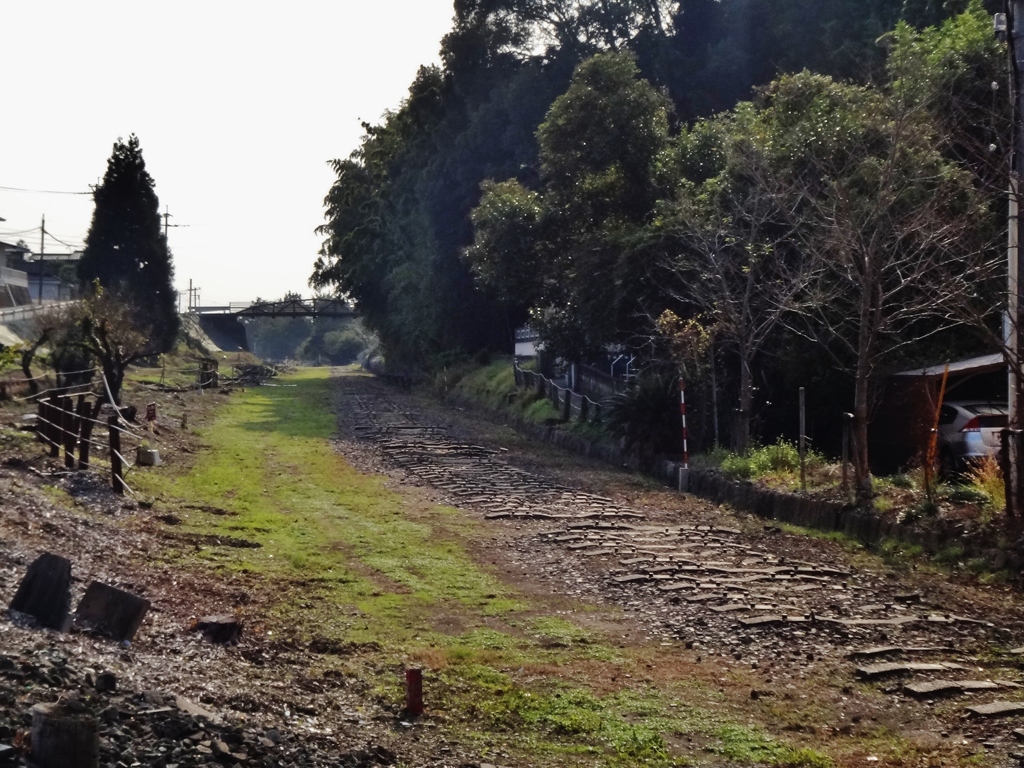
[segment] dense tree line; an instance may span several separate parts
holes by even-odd
[[[524,318],[524,306],[499,302],[496,292],[479,290],[459,253],[473,240],[471,213],[480,200],[482,181],[513,178],[533,189],[542,172],[537,131],[557,97],[565,92],[576,66],[601,51],[632,51],[641,72],[667,100],[665,115],[671,129],[728,108],[780,74],[808,68],[838,77],[871,78],[884,71],[884,51],[876,41],[902,17],[917,27],[933,23],[966,7],[966,0],[642,0],[456,0],[452,29],[442,42],[442,66],[422,68],[405,101],[376,125],[366,124],[360,148],[349,157],[333,163],[337,178],[325,201],[324,247],[311,279],[314,286],[351,295],[394,363],[421,365],[487,348],[507,348],[513,330]]]
[[[972,318],[980,334],[992,312],[999,191],[1004,189],[1008,125],[1004,53],[992,36],[990,15],[981,0],[716,0],[591,2],[563,0],[457,0],[453,31],[443,40],[442,67],[422,69],[404,103],[365,133],[360,150],[333,165],[339,177],[326,198],[325,243],[311,283],[351,295],[393,364],[428,365],[488,348],[509,348],[512,328],[529,319],[563,360],[579,361],[613,348],[634,352],[653,369],[686,370],[698,380],[720,369],[724,400],[737,403],[727,430],[742,450],[764,414],[756,413],[755,389],[791,385],[797,375],[847,399],[866,430],[872,383],[883,369],[964,342],[948,330]],[[867,474],[866,434],[860,432],[857,460],[862,480]]]

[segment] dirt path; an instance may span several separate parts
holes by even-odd
[[[787,723],[791,729],[857,736],[887,729],[923,750],[976,752],[986,764],[1014,764],[1016,718],[975,715],[969,707],[1024,707],[1016,648],[1024,639],[1020,599],[1005,588],[958,584],[941,572],[887,566],[877,559],[834,542],[792,535],[700,500],[657,489],[635,477],[574,459],[528,443],[503,428],[364,378],[345,378],[338,383],[342,431],[372,445],[386,468],[402,485],[429,486],[440,500],[485,520],[496,531],[491,553],[514,582],[585,601],[620,608],[628,619],[615,627],[624,641],[678,648],[686,661],[704,665],[705,676],[750,685],[749,699],[775,701],[783,718],[788,701],[800,701],[803,712],[818,712],[815,720]]]

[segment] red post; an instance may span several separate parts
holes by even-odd
[[[685,394],[685,381],[681,376],[679,380],[681,423],[682,427],[682,446],[683,454],[682,463],[679,473],[679,491],[688,491],[688,466],[689,460],[688,441],[687,412]]]
[[[685,395],[685,381],[681,378],[679,379],[680,401],[680,408],[682,423],[683,468],[688,469],[689,454],[688,447],[687,413]]]
[[[418,716],[423,714],[424,708],[423,702],[422,673],[422,669],[407,669],[405,673],[406,681],[406,712],[412,716]]]

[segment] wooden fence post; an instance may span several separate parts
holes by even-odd
[[[46,443],[46,439],[48,426],[46,422],[46,403],[44,398],[37,399],[37,412],[36,431],[38,439]]]
[[[47,410],[49,431],[48,436],[50,446],[50,450],[49,454],[51,458],[55,458],[59,457],[61,438],[60,434],[61,428],[61,416],[59,408],[59,398],[52,396],[47,399]]]
[[[120,430],[118,425],[119,417],[115,414],[108,417],[111,473],[112,472],[113,491],[121,496],[124,492],[123,473],[123,467],[120,454],[121,448]]]
[[[585,395],[581,395],[580,410],[580,422],[586,422],[588,417],[589,405],[589,399]]]
[[[568,422],[571,420],[572,412],[572,390],[567,388],[565,391],[565,398],[563,416],[564,421]]]
[[[80,470],[86,470],[89,466],[90,441],[93,429],[92,410],[85,395],[80,395],[78,403],[79,433],[79,452],[78,465]]]
[[[75,451],[78,438],[78,419],[73,407],[73,399],[69,396],[61,398],[62,410],[62,431],[64,455],[64,462],[67,469],[75,469]]]

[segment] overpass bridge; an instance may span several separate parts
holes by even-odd
[[[299,299],[277,301],[243,302],[232,302],[226,305],[200,306],[191,308],[190,312],[203,316],[231,315],[240,319],[262,317],[272,318],[289,317],[332,318],[343,318],[356,316],[354,310],[348,302],[342,299],[322,298]]]
[[[250,351],[244,320],[260,318],[352,318],[357,314],[349,303],[341,299],[315,298],[305,299],[299,298],[276,301],[232,302],[226,305],[196,306],[190,308],[188,313],[197,316],[201,328],[219,348],[225,351]]]

